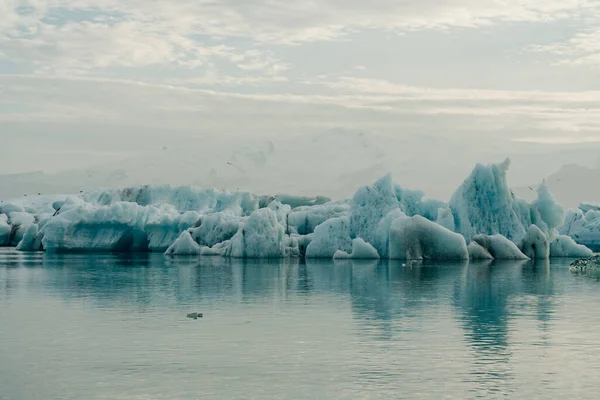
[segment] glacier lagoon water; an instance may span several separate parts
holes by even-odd
[[[567,261],[415,264],[385,261],[247,261],[216,258],[170,258],[154,254],[108,255],[57,255],[17,252],[0,249],[0,399],[249,399],[340,399],[403,398],[410,399],[517,398],[530,399],[583,398],[596,399],[600,383],[600,281],[570,274]],[[197,321],[185,317],[191,311],[205,314]]]

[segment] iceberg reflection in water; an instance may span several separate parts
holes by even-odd
[[[493,262],[489,261],[429,264],[386,261],[237,260],[217,257],[170,258],[155,254],[100,255],[25,253],[0,250],[0,396],[12,399],[49,398],[73,399],[128,398],[216,398],[231,399],[262,398],[467,398],[476,396],[522,398],[596,398],[600,359],[599,314],[600,282],[568,273],[569,260]],[[185,317],[191,312],[203,312],[203,319],[193,320]]]

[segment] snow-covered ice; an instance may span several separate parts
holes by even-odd
[[[96,189],[75,195],[55,195],[33,196],[0,202],[0,246],[15,246],[24,251],[42,250],[52,252],[86,251],[146,251],[203,256],[207,255],[246,258],[273,258],[305,256],[309,258],[460,259],[517,259],[559,257],[580,257],[592,253],[584,244],[600,246],[600,206],[594,203],[582,203],[578,209],[564,211],[543,182],[538,189],[536,199],[530,203],[515,196],[509,188],[506,175],[511,162],[507,160],[499,164],[478,164],[452,197],[449,203],[425,197],[422,192],[403,188],[388,174],[371,184],[360,187],[352,198],[332,201],[328,198],[286,195],[257,195],[247,192],[231,192],[186,186],[152,185],[123,188]]]

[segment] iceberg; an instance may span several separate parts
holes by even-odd
[[[329,198],[286,195],[257,195],[247,192],[231,192],[185,186],[151,185],[120,188],[96,189],[76,195],[43,195],[0,202],[0,246],[17,246],[20,251],[44,250],[50,252],[88,252],[143,251],[200,256],[210,255],[241,258],[277,258],[281,257],[419,259],[428,260],[517,259],[559,257],[577,257],[592,253],[585,245],[600,244],[600,208],[592,203],[582,203],[579,209],[566,211],[558,204],[545,183],[539,187],[536,199],[530,203],[516,197],[508,186],[506,176],[510,163],[508,159],[501,164],[477,165],[447,203],[425,197],[423,192],[403,188],[394,182],[390,173],[371,184],[360,187],[352,198],[333,201]]]
[[[467,260],[469,255],[464,237],[457,233],[451,231],[421,216],[417,216],[400,218],[396,219],[392,222],[390,230],[389,249],[389,259],[414,260]]]
[[[600,211],[588,205],[580,205],[581,208],[568,210],[566,214],[564,225],[559,228],[559,233],[570,237],[577,243],[583,245],[595,251],[600,252]]]
[[[579,258],[590,257],[594,254],[590,249],[582,245],[577,244],[571,237],[567,236],[561,235],[552,240],[550,244],[550,257],[554,257],[558,258],[562,257],[567,258]]]
[[[539,227],[535,225],[531,225],[528,230],[519,247],[522,253],[530,259],[548,259],[550,254],[550,247],[547,236],[543,233]]]
[[[477,234],[484,234],[489,235],[500,234],[511,240],[518,241],[522,239],[525,234],[524,221],[530,226],[529,214],[522,215],[526,208],[523,203],[512,194],[507,184],[506,173],[510,165],[510,160],[508,159],[500,164],[484,165],[478,164],[471,174],[452,196],[449,204],[454,216],[455,226],[456,231],[461,233],[468,242]]]
[[[494,258],[488,250],[473,240],[468,246],[467,245],[470,260],[493,260]]]
[[[474,255],[479,256],[475,259],[488,259],[491,258],[483,255],[489,254],[493,259],[502,260],[525,260],[529,258],[521,252],[517,245],[500,234],[490,235],[479,234],[473,237],[472,240],[473,246],[470,251]]]

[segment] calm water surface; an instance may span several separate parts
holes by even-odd
[[[0,249],[0,399],[462,399],[466,398],[557,399],[598,399],[600,391],[600,281],[569,274],[567,259],[549,262],[407,265],[397,262],[236,261],[217,258],[168,259],[160,255],[70,255],[24,254]],[[186,319],[189,312],[204,312],[202,320]]]

